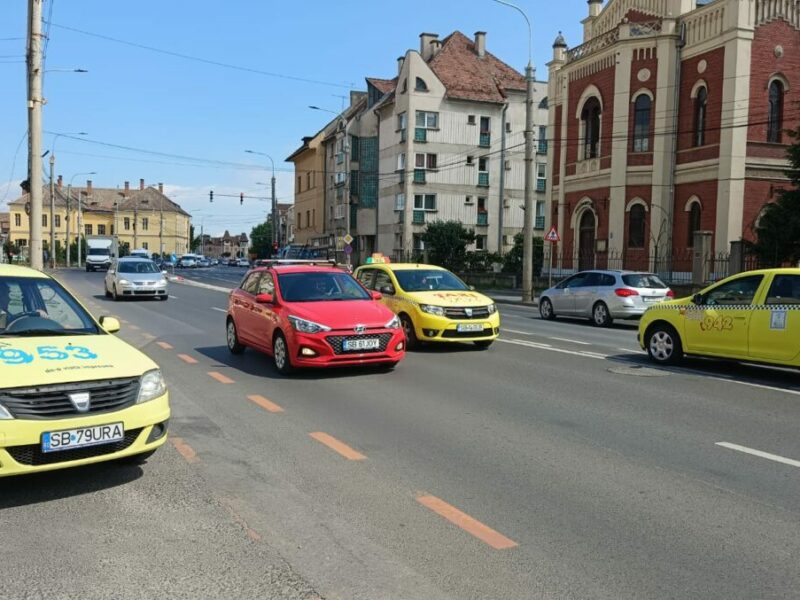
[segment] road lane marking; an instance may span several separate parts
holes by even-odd
[[[550,337],[547,339],[566,342],[577,344],[580,345],[591,345],[593,344],[587,342],[564,338],[556,337]]]
[[[421,504],[472,535],[496,550],[508,549],[518,546],[517,543],[437,497],[425,494],[415,498]]]
[[[309,434],[312,438],[328,447],[349,460],[365,460],[367,457],[352,448],[346,444],[323,432],[313,432]]]
[[[151,340],[155,339],[156,336],[147,332],[143,332],[142,335],[144,337],[150,340]]]
[[[248,395],[247,398],[252,402],[270,412],[275,413],[280,412],[284,412],[283,408],[264,397],[260,395]]]
[[[207,373],[211,377],[220,383],[225,384],[233,384],[234,380],[218,372],[212,371]]]
[[[220,308],[216,307],[211,307],[211,309],[220,312],[227,313],[227,310],[225,309]]]
[[[177,356],[183,361],[188,364],[197,364],[198,362],[197,360],[190,356],[186,354],[178,354]]]
[[[173,299],[178,299],[178,297],[171,294],[169,294],[169,297]]]
[[[739,445],[726,442],[717,442],[716,445],[737,451],[749,454],[781,463],[800,468],[800,461],[765,452]]]
[[[643,352],[642,348],[632,349],[619,347],[615,349],[618,351],[627,352],[639,353]]]
[[[166,342],[160,341],[158,341],[157,344],[160,347],[165,350],[169,350],[173,349],[173,346]]]
[[[136,325],[132,324],[130,326],[129,324],[129,329],[137,331],[140,330],[140,327]]]
[[[531,348],[544,350],[576,356],[585,357],[603,360],[607,359],[608,355],[593,352],[569,350],[550,346],[551,345],[537,343],[524,340],[508,339],[498,338],[496,341],[511,344],[518,345]]]
[[[733,383],[755,388],[781,392],[800,396],[800,390],[782,388],[778,387],[732,379],[731,378],[714,376],[707,376],[712,379]],[[703,371],[695,371],[689,370],[695,373],[704,375]]]
[[[502,326],[501,331],[505,333],[506,332],[518,334],[529,335],[538,335],[534,333],[518,330],[511,329],[503,327]]]
[[[176,437],[169,437],[170,441],[176,449],[188,463],[195,463],[199,461],[199,459],[194,449],[185,442],[182,438]]]

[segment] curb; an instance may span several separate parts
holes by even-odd
[[[534,300],[533,302],[524,302],[521,300],[516,300],[497,298],[492,298],[495,303],[498,304],[511,305],[518,306],[522,306],[530,308],[538,308],[538,301]]]

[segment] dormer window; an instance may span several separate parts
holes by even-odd
[[[415,91],[423,92],[427,92],[428,90],[427,84],[425,82],[422,78],[418,77],[416,77],[415,86]]]

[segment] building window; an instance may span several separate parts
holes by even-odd
[[[316,213],[315,209],[312,209],[312,218],[311,225],[315,227],[316,225]]]
[[[297,225],[298,229],[302,229],[303,228],[302,221],[302,213],[303,212],[299,211],[297,213]]]
[[[783,103],[784,91],[783,84],[777,80],[773,80],[769,87],[768,105],[767,141],[773,143],[781,143],[782,139]]]
[[[105,235],[106,233],[106,226],[103,224],[98,224],[97,229],[98,236],[99,235]]]
[[[436,194],[416,194],[414,197],[414,210],[432,211],[436,211]]]
[[[487,249],[487,235],[476,235],[475,240],[475,246],[477,251],[482,251]]]
[[[61,215],[56,214],[54,218],[55,220],[55,228],[60,228],[61,226]]]
[[[537,163],[537,172],[536,191],[541,192],[546,191],[546,169],[547,165],[543,163]]]
[[[123,220],[123,224],[124,230],[129,231],[130,229],[130,219],[129,217],[125,217]]]
[[[583,138],[584,142],[584,159],[589,159],[596,158],[599,153],[600,127],[600,119],[601,109],[599,101],[596,97],[591,97],[586,102],[581,114],[582,125],[584,134]]]
[[[438,112],[416,111],[416,127],[426,129],[438,129]]]
[[[548,143],[547,142],[547,126],[539,126],[539,132],[537,152],[540,154],[547,154]]]
[[[417,153],[415,157],[415,168],[420,169],[437,169],[437,154],[429,153],[430,154],[421,153]]]
[[[404,142],[406,140],[407,118],[407,113],[404,112],[397,115],[397,129],[400,133],[401,142]]]
[[[142,248],[146,250],[148,250],[149,249],[148,242],[142,242]]]
[[[405,193],[397,193],[395,197],[395,204],[394,211],[403,211],[405,208]]]
[[[707,115],[707,92],[706,88],[701,86],[697,91],[694,106],[694,133],[693,144],[695,147],[705,145],[705,134]]]
[[[470,125],[475,125],[476,123],[476,116],[474,115],[468,115],[467,120],[467,124]]]
[[[490,117],[485,117],[481,116],[480,121],[479,146],[484,147],[489,147],[491,143],[491,121]]]
[[[20,227],[21,225],[21,214],[17,213],[14,214],[15,221],[15,225],[16,227]]]
[[[26,247],[27,245],[27,240],[25,239],[19,239],[16,241],[16,245],[20,247]]]
[[[645,242],[645,207],[640,204],[636,204],[631,207],[629,212],[628,243],[628,248],[644,248]]]
[[[149,222],[147,217],[144,217],[142,220],[142,229],[143,231],[147,231],[149,226]]]
[[[651,98],[646,94],[640,94],[635,100],[634,109],[633,152],[649,152],[649,136],[651,112]]]
[[[404,153],[400,153],[397,157],[397,170],[400,171],[404,171],[406,166],[406,160],[405,162],[406,154]]]
[[[360,147],[360,137],[353,135],[351,135],[350,156],[351,162],[355,162],[359,161]]]
[[[466,164],[469,165],[473,165],[474,163],[474,157],[472,156],[467,156],[466,159]]]
[[[302,182],[301,176],[298,175],[297,178],[297,191],[298,193],[302,191],[301,181]]]
[[[42,227],[47,227],[47,214],[42,214]]]
[[[416,77],[415,84],[415,91],[423,92],[427,92],[429,90],[428,89],[427,85],[423,79],[419,77]]]
[[[694,236],[695,232],[699,231],[701,227],[701,207],[699,202],[693,202],[690,209],[689,213],[687,237],[687,247],[692,248],[694,243]]]
[[[85,227],[85,235],[87,235],[88,236],[93,234],[93,228],[92,224],[86,224]]]
[[[488,158],[484,157],[480,157],[478,161],[478,186],[488,187],[489,185]]]
[[[311,174],[312,173],[308,172],[306,174],[306,188],[307,190],[311,188]]]

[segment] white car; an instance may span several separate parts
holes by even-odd
[[[237,266],[240,267],[245,267],[249,268],[250,267],[250,263],[249,259],[241,258],[237,260]]]
[[[121,259],[113,261],[105,276],[105,296],[117,300],[126,297],[144,297],[157,298],[163,301],[168,300],[168,282],[165,276],[167,271],[160,271],[154,262],[148,259],[126,257]]]

